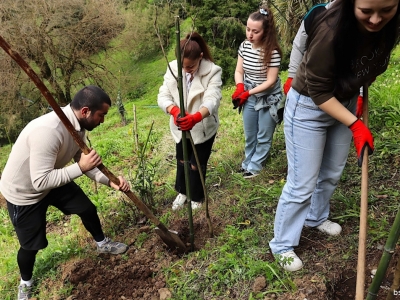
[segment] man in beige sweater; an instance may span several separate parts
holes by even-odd
[[[130,186],[123,177],[119,176],[120,184],[116,185],[109,180],[97,167],[102,162],[100,157],[93,148],[88,155],[83,154],[66,128],[55,113],[51,112],[32,121],[23,129],[13,147],[1,177],[0,184],[0,191],[7,201],[8,211],[20,243],[17,260],[21,275],[21,280],[18,290],[18,299],[28,299],[31,295],[32,277],[36,254],[41,249],[47,247],[48,243],[46,236],[46,209],[51,205],[57,208],[67,215],[76,214],[81,218],[83,224],[93,237],[97,244],[97,251],[103,253],[119,254],[125,252],[127,248],[125,244],[114,242],[104,235],[95,206],[73,180],[84,174],[95,181],[112,187],[117,190],[128,191]],[[111,105],[111,101],[108,95],[101,89],[95,86],[86,86],[76,94],[70,105],[64,107],[63,111],[81,138],[85,138],[86,130],[90,131],[101,124]],[[73,158],[76,163],[69,164]]]

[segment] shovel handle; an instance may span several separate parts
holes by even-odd
[[[367,225],[368,211],[368,147],[365,147],[363,155],[361,179],[361,192],[360,215],[359,242],[358,251],[357,276],[356,285],[356,295],[355,299],[360,300],[364,299],[365,286],[365,273],[366,251]],[[363,114],[362,116],[365,126],[368,126],[368,85],[363,85]]]

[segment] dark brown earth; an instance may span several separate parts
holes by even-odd
[[[133,247],[137,233],[132,231],[120,238],[131,241],[131,246],[125,254],[116,256],[100,255],[94,258],[68,262],[62,266],[62,276],[63,282],[69,282],[74,286],[73,295],[67,300],[78,299],[144,299],[148,300],[167,299],[171,294],[166,285],[165,279],[161,268],[169,266],[181,257],[168,249],[154,232],[139,250]],[[264,299],[297,300],[320,300],[324,299],[341,300],[354,299],[355,295],[357,261],[353,261],[344,267],[335,264],[328,259],[319,256],[307,255],[306,253],[324,252],[333,257],[337,257],[342,250],[338,247],[341,238],[327,243],[321,233],[311,229],[304,229],[300,245],[296,251],[301,258],[306,255],[306,265],[312,265],[314,275],[307,275],[311,272],[294,280],[297,287],[297,292]],[[209,238],[207,222],[203,214],[196,214],[194,221],[194,226],[196,234],[195,250],[203,247]],[[366,278],[366,291],[372,279],[370,271],[378,265],[382,253],[381,249],[369,249],[367,253]],[[386,299],[386,292],[384,288],[389,288],[393,280],[394,269],[398,258],[397,250],[392,259],[385,279],[377,299]],[[182,240],[189,244],[188,224],[184,221],[178,221],[169,228],[179,232]],[[262,278],[256,278],[252,289],[262,291]],[[219,228],[223,228],[221,220],[213,220],[213,224]],[[143,226],[139,231],[150,232],[149,226]],[[272,256],[265,259],[271,260]],[[330,268],[329,273],[326,268]]]
[[[113,256],[102,254],[92,259],[85,259],[68,263],[62,266],[62,278],[64,282],[69,282],[74,285],[73,296],[68,299],[147,299],[151,300],[160,299],[166,299],[171,293],[166,287],[165,279],[161,271],[163,267],[167,267],[180,258],[179,254],[167,248],[158,235],[153,232],[150,238],[142,245],[140,249],[133,247],[135,240],[134,236],[141,232],[146,232],[151,233],[150,226],[144,226],[132,232],[127,232],[121,239],[131,241],[130,247],[126,253],[121,255]],[[203,248],[209,236],[209,231],[206,219],[203,213],[194,218],[193,225],[196,235],[193,251]],[[189,223],[185,220],[178,220],[168,228],[177,231],[182,241],[190,248]],[[218,228],[214,230],[214,234],[220,234],[220,220],[212,219],[213,225]]]

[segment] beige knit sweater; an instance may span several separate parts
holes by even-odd
[[[15,205],[31,205],[37,203],[47,195],[51,189],[67,184],[82,175],[80,168],[76,162],[69,164],[72,159],[78,161],[81,155],[81,151],[64,125],[53,111],[32,121],[23,129],[13,147],[1,177],[0,182],[0,191],[7,201]],[[70,106],[68,105],[62,109],[83,140],[86,131],[80,127],[79,123]],[[84,174],[100,183],[108,185],[109,181],[108,178],[96,168]]]

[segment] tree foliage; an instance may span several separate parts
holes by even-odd
[[[178,14],[181,3],[173,0],[160,0],[154,1],[138,0],[136,1],[131,1],[126,7],[127,25],[122,38],[123,44],[130,49],[130,53],[134,59],[139,59],[148,57],[155,54],[160,53],[160,41],[163,47],[169,47],[171,36],[170,28],[174,25],[174,16]],[[161,38],[161,42],[156,33],[158,31]]]
[[[119,11],[118,1],[112,0],[104,0],[100,1],[92,0],[1,0],[0,5],[0,33],[4,38],[35,70],[48,87],[54,97],[63,106],[71,101],[71,93],[83,85],[89,82],[102,86],[107,78],[107,70],[101,62],[96,61],[94,55],[109,48],[110,41],[124,29],[124,20]],[[14,83],[8,86],[7,91],[2,93],[2,112],[10,106],[15,110],[25,110],[25,106],[14,106],[13,103],[20,102],[23,97],[35,103],[39,97],[36,91],[32,89],[31,83],[10,63],[6,63],[1,75],[1,81],[7,81],[6,77],[15,79]],[[2,113],[0,130],[10,125]],[[5,53],[1,53],[0,60],[6,62]]]
[[[237,51],[240,44],[245,38],[245,25],[249,14],[258,8],[260,2],[252,0],[248,1],[238,1],[233,2],[220,0],[192,0],[189,12],[194,21],[196,29],[205,39],[212,49],[213,55],[216,62],[223,70],[223,74],[222,78],[224,82],[232,82],[237,58]]]
[[[319,3],[323,3],[328,1],[318,0],[275,0],[271,1],[265,1],[272,11],[273,11],[276,23],[278,33],[281,38],[282,47],[288,51],[289,51],[291,47],[294,38],[297,32],[301,22],[306,13],[315,5]]]
[[[277,29],[280,44],[284,53],[284,56],[281,64],[282,68],[286,68],[288,64],[288,60],[293,39],[300,25],[302,19],[309,9],[314,5],[325,1],[317,0],[280,0],[246,1],[232,2],[220,0],[191,0],[190,16],[194,19],[196,29],[204,36],[213,49],[213,53],[217,64],[223,68],[223,79],[224,83],[233,82],[233,76],[236,64],[237,54],[237,50],[241,42],[246,38],[245,33],[245,26],[248,16],[262,5],[268,6],[273,12]]]

